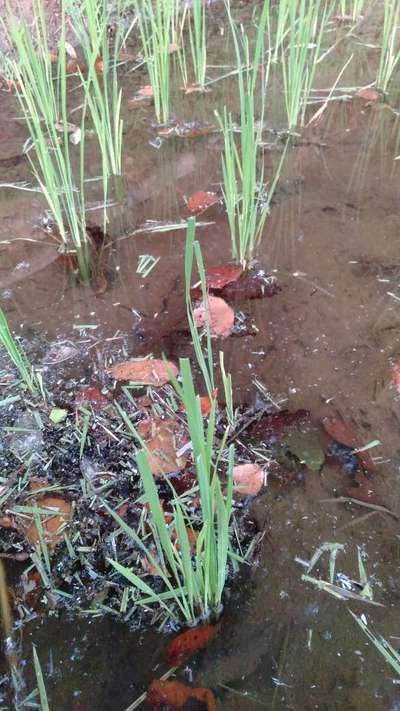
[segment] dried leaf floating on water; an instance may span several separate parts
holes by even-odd
[[[222,298],[213,296],[207,296],[207,306],[202,303],[194,309],[193,313],[195,324],[199,328],[205,325],[209,319],[211,334],[225,338],[229,336],[232,331],[234,324],[234,311]]]
[[[129,104],[134,105],[147,104],[152,101],[154,96],[153,89],[151,85],[144,85],[138,89],[137,93],[128,101]]]
[[[329,417],[323,419],[322,423],[325,430],[330,437],[341,444],[355,450],[361,449],[363,447],[367,444],[356,431],[353,430],[349,425],[339,418],[327,418]],[[365,469],[369,471],[374,471],[376,467],[368,451],[357,452],[357,455]]]
[[[167,663],[171,666],[178,666],[185,663],[193,654],[207,646],[216,635],[218,628],[213,625],[204,625],[187,630],[176,637],[170,643],[167,648]]]
[[[237,465],[233,468],[233,479],[235,483],[237,492],[243,495],[255,496],[259,493],[264,483],[264,474],[262,468],[258,465],[254,463],[247,463],[243,464]]]
[[[223,266],[211,267],[206,269],[206,284],[209,288],[218,290],[235,281],[243,274],[243,265],[228,264]]]
[[[171,375],[176,377],[179,371],[176,365],[170,361],[164,361],[160,359],[137,359],[116,364],[111,367],[109,372],[117,380],[124,380],[137,382],[146,385],[150,385],[155,387],[159,387],[165,384],[171,380]]]
[[[146,702],[147,708],[151,711],[173,711],[185,708],[201,709],[203,711],[217,711],[216,701],[214,695],[210,689],[204,688],[191,688],[177,681],[163,681],[156,679],[152,681],[148,690]]]
[[[368,102],[375,102],[379,101],[380,97],[379,93],[376,89],[370,88],[364,88],[358,90],[355,95],[358,98],[364,99]]]
[[[192,213],[196,213],[204,211],[219,202],[219,199],[216,193],[204,191],[198,191],[188,198],[187,203],[188,210]]]

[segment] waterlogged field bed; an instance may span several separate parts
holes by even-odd
[[[23,392],[5,351],[0,351],[0,495],[1,553],[8,585],[1,611],[11,610],[1,662],[0,708],[47,708],[81,710],[168,709],[297,709],[395,710],[400,707],[399,675],[366,635],[363,625],[392,644],[392,660],[399,645],[399,335],[400,264],[398,255],[400,142],[398,70],[383,91],[374,88],[380,63],[384,13],[383,3],[337,3],[326,22],[304,117],[290,131],[281,53],[271,65],[264,105],[259,86],[255,95],[256,116],[264,109],[260,158],[269,185],[285,157],[254,260],[232,259],[221,166],[224,138],[214,111],[232,110],[234,134],[239,141],[240,107],[235,48],[225,5],[217,2],[207,5],[207,92],[184,92],[178,52],[171,46],[170,115],[165,125],[156,124],[145,63],[140,61],[140,39],[134,26],[119,67],[123,125],[122,179],[109,186],[107,238],[94,236],[89,279],[78,278],[75,254],[61,254],[49,225],[42,220],[47,206],[41,194],[15,189],[15,183],[35,185],[23,145],[29,136],[12,88],[1,93],[0,148],[0,201],[0,298],[11,329],[18,335],[47,392],[44,405]],[[190,643],[187,655],[168,646],[187,627],[181,618],[172,622],[157,605],[143,611],[123,576],[117,577],[107,560],[129,563],[136,554],[136,571],[158,594],[164,590],[159,572],[117,533],[125,523],[149,538],[149,514],[134,458],[136,443],[115,403],[120,403],[147,443],[156,440],[151,465],[170,525],[170,481],[195,517],[190,525],[197,537],[201,524],[187,435],[174,427],[187,416],[171,386],[130,389],[109,370],[116,364],[140,357],[190,358],[206,424],[215,398],[200,376],[187,319],[184,271],[187,219],[194,214],[210,297],[224,300],[223,312],[210,314],[219,416],[215,437],[220,443],[226,428],[235,448],[236,463],[252,463],[251,475],[235,482],[232,545],[237,557],[247,556],[235,574],[231,560],[221,616],[205,619],[204,644]],[[205,692],[188,701],[180,686],[175,701],[152,697],[140,706],[141,694],[173,667],[171,679]],[[263,3],[232,3],[232,17],[248,34],[251,58]],[[102,181],[86,183],[86,220],[94,235],[103,226]],[[86,128],[85,178],[100,176],[101,166],[95,135]],[[219,368],[219,350],[233,382],[234,426],[229,421],[229,400]],[[49,531],[46,517],[31,506],[45,505],[44,498],[57,497],[56,525]],[[72,108],[80,107],[79,77],[71,78]],[[71,146],[71,159],[78,170],[80,144]],[[201,309],[202,292],[191,291],[194,309]],[[224,488],[228,464],[225,449],[221,456]],[[270,34],[278,11],[272,2]],[[265,64],[261,61],[257,79],[264,81]],[[32,644],[41,663],[35,669]],[[204,309],[195,323],[204,326]]]

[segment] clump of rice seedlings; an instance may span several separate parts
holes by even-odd
[[[400,653],[381,635],[376,633],[368,627],[365,615],[357,616],[349,609],[350,613],[360,627],[387,662],[394,670],[400,678]]]
[[[390,82],[396,69],[400,62],[400,6],[398,0],[385,0],[384,5],[384,14],[381,45],[379,62],[376,81],[376,87],[386,93]]]
[[[223,192],[231,236],[233,258],[244,264],[252,256],[262,234],[271,202],[283,164],[283,155],[274,178],[267,190],[264,184],[264,169],[259,157],[259,147],[262,140],[265,106],[265,95],[267,90],[270,61],[268,57],[266,67],[263,63],[264,51],[264,36],[269,13],[269,1],[265,0],[257,31],[254,55],[250,57],[249,42],[247,36],[234,25],[228,6],[228,13],[236,55],[238,90],[240,106],[239,123],[236,127],[231,113],[224,107],[222,116],[216,111],[216,117],[221,128],[224,141],[224,148],[222,156]],[[260,114],[256,119],[256,89],[261,98]],[[261,86],[257,83],[260,70],[262,77]],[[240,136],[236,142],[236,133]]]
[[[289,131],[293,131],[300,125],[304,124],[306,105],[314,83],[317,64],[320,57],[322,40],[329,17],[328,4],[323,0],[298,0],[289,4],[288,19],[290,30],[287,36],[287,45],[281,49],[281,60],[286,111]]]
[[[178,60],[182,75],[185,89],[192,82],[199,91],[204,91],[206,78],[207,58],[207,44],[206,11],[205,2],[202,0],[192,0],[191,5],[186,5],[181,25],[180,40],[178,51]],[[184,31],[187,23],[188,28],[190,52],[193,74],[193,80],[190,79],[187,63],[187,52],[185,46],[185,42]]]
[[[10,329],[4,312],[0,306],[0,341],[19,373],[23,382],[31,394],[32,395],[36,395],[38,390],[38,385],[31,365],[22,347],[13,336]]]
[[[146,65],[151,86],[152,86],[156,118],[159,123],[167,124],[170,117],[170,72],[171,40],[176,12],[176,5],[174,0],[165,0],[153,2],[153,0],[132,0],[137,14],[137,22],[140,34],[143,55]]]
[[[16,58],[8,60],[9,69],[30,135],[29,146],[26,150],[35,177],[46,200],[64,250],[73,251],[76,255],[81,278],[86,281],[90,275],[90,243],[86,229],[84,185],[85,116],[86,111],[84,106],[80,127],[76,127],[80,130],[79,157],[80,183],[78,188],[72,169],[72,146],[70,138],[71,128],[67,113],[67,82],[65,40],[65,17],[63,13],[55,81],[53,77],[53,67],[48,41],[45,16],[41,0],[34,0],[36,20],[34,31],[24,22],[9,14],[6,28],[16,53]]]
[[[164,592],[156,592],[131,568],[127,568],[114,559],[109,559],[112,566],[129,581],[140,594],[136,604],[146,608],[158,604],[172,620],[184,619],[188,624],[219,614],[229,563],[236,569],[238,558],[230,548],[230,529],[233,507],[233,478],[234,450],[233,445],[226,449],[228,429],[216,449],[217,403],[214,389],[214,375],[210,337],[208,331],[206,356],[202,353],[199,335],[193,321],[193,310],[188,302],[188,315],[196,356],[210,398],[211,408],[206,424],[201,411],[200,397],[196,394],[190,361],[186,358],[180,359],[181,382],[173,378],[173,386],[185,409],[200,502],[200,513],[193,513],[184,499],[173,492],[171,521],[167,523],[162,505],[144,447],[137,455],[137,462],[144,489],[144,498],[150,514],[147,522],[155,545],[155,551],[114,512],[106,505],[124,532],[128,534],[164,583]],[[189,220],[185,257],[186,298],[190,300],[190,287],[194,255],[196,256],[204,297],[206,292],[204,267],[198,243],[194,241],[195,221]],[[224,382],[228,398],[232,398],[230,378],[223,372]],[[130,430],[141,441],[127,415],[118,408]],[[225,463],[225,485],[223,489],[220,477],[221,462]]]
[[[122,23],[122,13],[125,3],[121,0],[117,0],[116,7],[105,0],[85,0],[79,7],[69,0],[67,7],[72,19],[72,26],[83,52],[86,68],[85,74],[81,73],[82,83],[89,110],[100,146],[103,163],[103,175],[120,176],[122,171],[122,144],[123,124],[121,113],[122,90],[119,85],[117,69],[121,48],[132,26],[126,32]],[[110,38],[109,29],[114,13],[116,17],[112,48]]]

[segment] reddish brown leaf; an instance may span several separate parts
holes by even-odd
[[[276,278],[267,276],[262,274],[255,274],[251,272],[245,272],[239,279],[226,285],[219,294],[229,302],[234,301],[241,301],[265,298],[274,296],[282,290]]]
[[[345,488],[341,492],[343,496],[355,499],[365,503],[369,503],[375,505],[381,506],[385,506],[382,499],[372,490],[366,481],[365,484],[360,486],[350,486]]]
[[[152,473],[156,476],[162,476],[181,469],[185,466],[187,459],[185,455],[178,457],[177,452],[182,445],[182,440],[179,436],[179,428],[177,423],[174,419],[163,420],[155,417],[152,421],[151,433],[152,437],[146,444],[149,465]]]
[[[216,267],[211,267],[206,269],[206,284],[208,288],[218,290],[222,289],[226,285],[236,281],[240,277],[243,272],[243,268],[242,265],[230,264]]]
[[[221,298],[213,296],[207,296],[207,309],[203,303],[194,309],[193,314],[195,323],[198,328],[202,327],[209,321],[211,334],[225,338],[229,336],[232,331],[234,324],[234,310]]]
[[[76,58],[72,58],[67,61],[66,65],[66,69],[67,73],[72,74],[78,73],[78,70],[83,73],[86,72],[86,65],[82,63],[78,63]]]
[[[0,515],[0,527],[5,528],[9,528],[13,529],[17,528],[17,527],[13,518],[7,515]]]
[[[66,501],[60,497],[52,496],[46,496],[37,500],[37,505],[40,510],[44,509],[48,510],[48,515],[40,514],[45,541],[49,548],[54,548],[63,538],[63,532],[67,523],[72,519],[72,506],[70,502]],[[35,546],[40,540],[40,535],[35,521],[31,518],[31,522],[26,529],[25,521],[23,526],[27,540]]]
[[[128,52],[120,51],[119,56],[119,60],[122,61],[130,61],[135,59],[135,55],[132,55],[134,54]]]
[[[187,204],[188,210],[192,213],[196,213],[201,212],[205,210],[219,202],[219,198],[214,192],[199,191],[195,193],[188,199]]]
[[[164,361],[160,359],[152,359],[140,359],[127,361],[114,365],[110,370],[111,375],[117,380],[128,380],[156,387],[160,387],[170,381],[172,375],[177,376],[179,371],[176,365],[170,361]]]
[[[306,410],[298,410],[293,413],[288,410],[283,410],[264,416],[251,429],[251,435],[266,442],[270,439],[282,436],[294,426],[299,426],[304,422],[309,421],[310,417],[310,413]]]
[[[186,704],[190,704],[190,708],[200,711],[217,711],[215,698],[211,690],[206,688],[191,688],[177,681],[163,681],[156,679],[151,684],[148,690],[146,699],[147,707],[150,711],[174,711],[185,708]],[[199,704],[195,705],[197,700]]]
[[[103,72],[103,61],[101,57],[99,56],[97,56],[95,60],[94,66],[95,68],[96,74],[102,74]]]
[[[380,99],[379,93],[376,89],[370,88],[364,88],[366,89],[361,89],[356,92],[356,96],[365,100],[368,102],[376,102]]]
[[[201,85],[193,83],[188,83],[182,88],[185,92],[185,94],[200,93],[207,93],[211,90]]]
[[[400,362],[396,362],[391,369],[390,372],[391,379],[394,385],[396,390],[400,393]]]
[[[201,414],[205,417],[209,415],[211,411],[212,405],[212,399],[207,395],[200,397],[200,402]],[[215,388],[213,392],[213,399],[215,400],[217,396],[218,392],[218,388]]]
[[[153,89],[151,85],[144,85],[138,89],[137,93],[130,99],[129,99],[128,103],[135,105],[136,104],[147,104],[151,102],[153,98]]]
[[[109,404],[109,400],[106,395],[102,393],[100,388],[96,385],[86,388],[78,393],[75,402],[76,405],[79,405],[83,403],[90,403],[100,408],[104,407]]]
[[[208,645],[211,640],[215,637],[218,627],[211,625],[206,625],[189,629],[176,637],[171,641],[167,648],[167,663],[171,666],[179,666],[184,663],[194,654]]]
[[[343,445],[353,449],[358,449],[363,447],[366,443],[349,425],[339,418],[324,418],[322,423],[325,430],[329,435],[333,439]],[[376,469],[375,465],[368,451],[363,452],[358,452],[357,455],[363,465],[368,471],[372,471]]]
[[[233,477],[237,492],[243,495],[247,495],[254,496],[258,494],[264,483],[264,476],[262,468],[258,465],[254,463],[246,463],[244,464],[236,465],[233,470]]]

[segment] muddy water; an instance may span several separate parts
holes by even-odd
[[[278,276],[283,291],[272,299],[242,303],[239,307],[255,322],[259,332],[215,344],[225,350],[227,366],[233,373],[237,401],[254,402],[256,376],[264,382],[273,400],[282,407],[309,409],[316,424],[325,416],[338,414],[357,428],[366,440],[379,439],[382,444],[374,452],[378,465],[375,488],[389,508],[400,514],[399,396],[390,384],[389,369],[400,353],[399,163],[400,127],[395,114],[388,107],[357,99],[331,103],[318,123],[309,127],[291,151],[258,255],[260,263]],[[331,501],[344,475],[332,465],[325,465],[320,475],[308,472],[302,486],[270,484],[266,493],[252,503],[251,515],[264,535],[256,564],[247,569],[229,592],[220,634],[203,655],[180,673],[181,678],[213,687],[223,710],[275,709],[368,711],[379,708],[394,711],[400,708],[400,688],[390,668],[370,645],[347,611],[366,612],[379,631],[397,647],[400,634],[398,612],[400,591],[398,522],[388,515]],[[38,194],[2,190],[0,226],[0,251],[0,290],[10,320],[16,330],[29,328],[51,340],[88,342],[84,375],[90,375],[94,351],[106,350],[106,339],[117,337],[131,356],[150,351],[176,357],[187,352],[187,344],[171,333],[180,297],[177,279],[182,273],[184,231],[126,236],[145,220],[176,220],[187,215],[184,198],[197,190],[216,189],[219,179],[219,136],[166,140],[159,150],[150,145],[147,109],[126,110],[125,202],[112,213],[113,242],[107,261],[107,292],[98,296],[94,287],[76,284],[65,266],[55,261],[54,247],[41,226],[43,207]],[[154,631],[132,630],[112,618],[63,616],[35,619],[23,629],[23,644],[28,658],[34,640],[43,664],[52,709],[122,710],[160,673],[165,639]],[[294,558],[308,560],[320,544],[335,541],[347,545],[338,558],[338,569],[358,580],[357,545],[362,549],[378,607],[342,602],[300,580],[304,569]],[[374,51],[358,44],[374,40],[376,19],[372,14],[355,37],[338,45],[318,79],[319,89],[331,86],[350,51],[357,53],[340,84],[346,87],[368,83],[375,58]],[[9,120],[19,112],[10,97],[2,95],[1,137],[0,181],[27,180],[30,170],[20,155],[25,133],[21,123]],[[215,223],[198,231],[206,265],[226,262],[230,242],[222,208],[218,206],[202,217]],[[220,83],[208,96],[176,102],[177,117],[212,121],[214,108],[235,100],[231,83]],[[145,281],[136,274],[138,257],[144,253],[161,259]],[[133,309],[163,337],[140,341],[132,330],[139,320]],[[284,124],[278,103],[268,116],[270,128],[278,129]],[[127,96],[141,78],[126,76]],[[278,153],[266,152],[266,169],[270,169]],[[28,687],[34,685],[32,671],[27,667]],[[327,561],[318,570],[327,580]],[[278,96],[281,88],[276,80],[272,95]],[[221,22],[219,12],[214,8],[216,28]],[[79,330],[84,323],[96,328]]]

